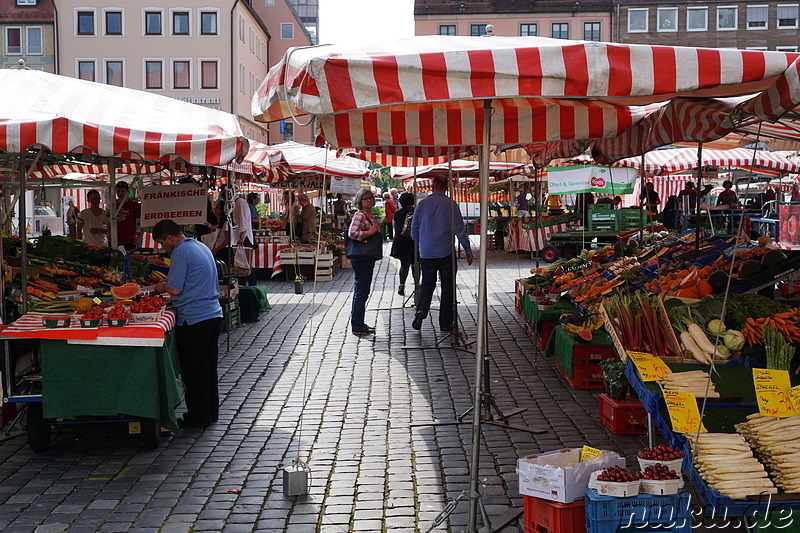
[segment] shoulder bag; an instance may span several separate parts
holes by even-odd
[[[349,260],[370,260],[377,261],[381,259],[383,255],[382,244],[382,236],[379,231],[363,240],[355,240],[350,238],[347,231],[344,236],[345,244],[345,254]]]

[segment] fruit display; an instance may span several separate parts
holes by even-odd
[[[685,455],[685,451],[677,451],[663,444],[661,444],[653,448],[646,447],[636,455],[639,458],[648,460],[665,462],[666,461],[672,461],[678,459],[682,459]]]
[[[132,313],[156,313],[160,311],[163,306],[163,301],[160,297],[146,296],[132,303],[129,307]]]
[[[653,465],[647,466],[644,471],[640,473],[640,479],[657,480],[661,481],[668,480],[679,479],[678,473],[659,463]]]
[[[131,317],[130,312],[126,306],[119,302],[115,302],[110,308],[108,312],[108,320],[125,320]]]
[[[596,479],[599,481],[621,483],[632,482],[637,481],[644,476],[640,473],[636,473],[618,466],[614,466],[604,470],[599,474],[598,474]]]
[[[125,285],[110,288],[112,296],[119,300],[128,300],[133,298],[139,293],[140,289],[139,285],[135,283],[126,283]]]

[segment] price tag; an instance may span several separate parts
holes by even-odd
[[[99,305],[103,302],[98,297],[94,297],[92,300],[95,304]]]
[[[789,390],[789,394],[791,403],[797,413],[800,413],[800,386],[796,386]]]
[[[671,370],[662,359],[649,353],[629,351],[627,353],[636,366],[643,381],[655,381],[661,378],[665,374],[669,374],[673,372]]]
[[[696,433],[698,430],[702,431],[706,431],[701,422],[695,394],[690,392],[686,392],[669,390],[664,390],[663,394],[671,421],[673,430],[677,433],[688,434]]]
[[[584,445],[581,451],[580,458],[579,462],[583,462],[587,459],[601,455],[602,455],[603,451],[598,449],[587,446]]]
[[[790,397],[790,386],[789,371],[753,368],[753,378],[760,414],[764,416],[783,418],[794,416],[798,413],[793,406]]]

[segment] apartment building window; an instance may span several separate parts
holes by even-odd
[[[145,13],[145,35],[162,35],[162,13],[155,11],[149,11]]]
[[[218,62],[213,60],[203,60],[200,62],[201,68],[201,89],[218,89]]]
[[[738,6],[719,6],[717,9],[717,30],[723,31],[730,30],[738,30]]]
[[[186,60],[176,60],[172,62],[173,68],[173,89],[191,89],[190,78],[190,61]]]
[[[520,26],[520,33],[519,31],[520,36],[538,36],[538,25],[535,23],[521,23]]]
[[[265,0],[265,5],[269,6],[273,6],[274,4],[274,0]]]
[[[77,11],[77,35],[95,35],[95,22],[94,18],[95,14],[93,11]]]
[[[217,24],[218,16],[217,12],[201,12],[200,16],[201,28],[200,35],[217,35],[218,33]]]
[[[114,60],[105,62],[105,68],[106,83],[113,86],[124,87],[123,72],[123,62],[120,60]]]
[[[106,11],[104,14],[104,20],[105,28],[104,35],[123,35],[123,17],[121,11]]]
[[[793,29],[798,28],[798,4],[777,4],[777,27],[780,29]]]
[[[707,23],[708,17],[708,7],[687,7],[686,16],[686,27],[687,31],[707,31],[708,27]]]
[[[163,62],[159,60],[145,60],[145,89],[163,89]]]
[[[775,51],[784,52],[794,52],[794,53],[798,52],[798,47],[796,46],[777,46]]]
[[[172,35],[190,35],[189,20],[189,12],[179,11],[181,12],[172,12]]]
[[[245,81],[245,69],[244,65],[240,63],[239,68],[239,85],[240,91],[242,94],[246,94]]]
[[[96,81],[96,65],[94,61],[78,61],[78,78],[82,80],[91,81],[93,82]]]
[[[597,42],[601,41],[601,22],[584,22],[583,40],[588,41],[595,41]]]
[[[5,55],[22,55],[22,48],[21,39],[22,31],[20,27],[7,27],[5,33]]]
[[[37,26],[32,27],[26,27],[26,53],[29,55],[43,55],[43,47],[42,28]]]
[[[470,36],[479,36],[486,35],[486,28],[487,24],[470,24]]]
[[[239,37],[242,42],[245,42],[245,22],[243,16],[239,15],[239,22],[238,26],[239,32]]]
[[[631,8],[627,10],[628,16],[628,33],[632,33],[649,32],[649,8]]]
[[[456,25],[439,25],[439,35],[450,36],[455,36],[456,34]]]
[[[280,131],[283,141],[294,141],[293,130],[294,123],[291,121],[280,121]]]
[[[569,39],[569,23],[552,23],[551,28],[551,34],[552,38],[559,39]]]
[[[677,7],[670,7],[666,8],[657,8],[657,32],[677,32],[678,26],[678,11]]]
[[[293,32],[294,25],[291,23],[282,23],[281,26],[281,39],[294,39],[294,30]]]
[[[27,5],[31,5],[35,6],[37,4],[37,0],[17,0],[17,5],[23,6]]]
[[[755,6],[747,6],[747,30],[759,30],[768,29],[768,19],[769,5],[757,5]]]

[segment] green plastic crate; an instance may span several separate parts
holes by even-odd
[[[221,327],[221,331],[229,331],[228,326],[228,318],[230,315],[230,331],[231,331],[237,328],[241,325],[241,314],[238,299],[233,300],[222,304],[223,315],[223,319]]]

